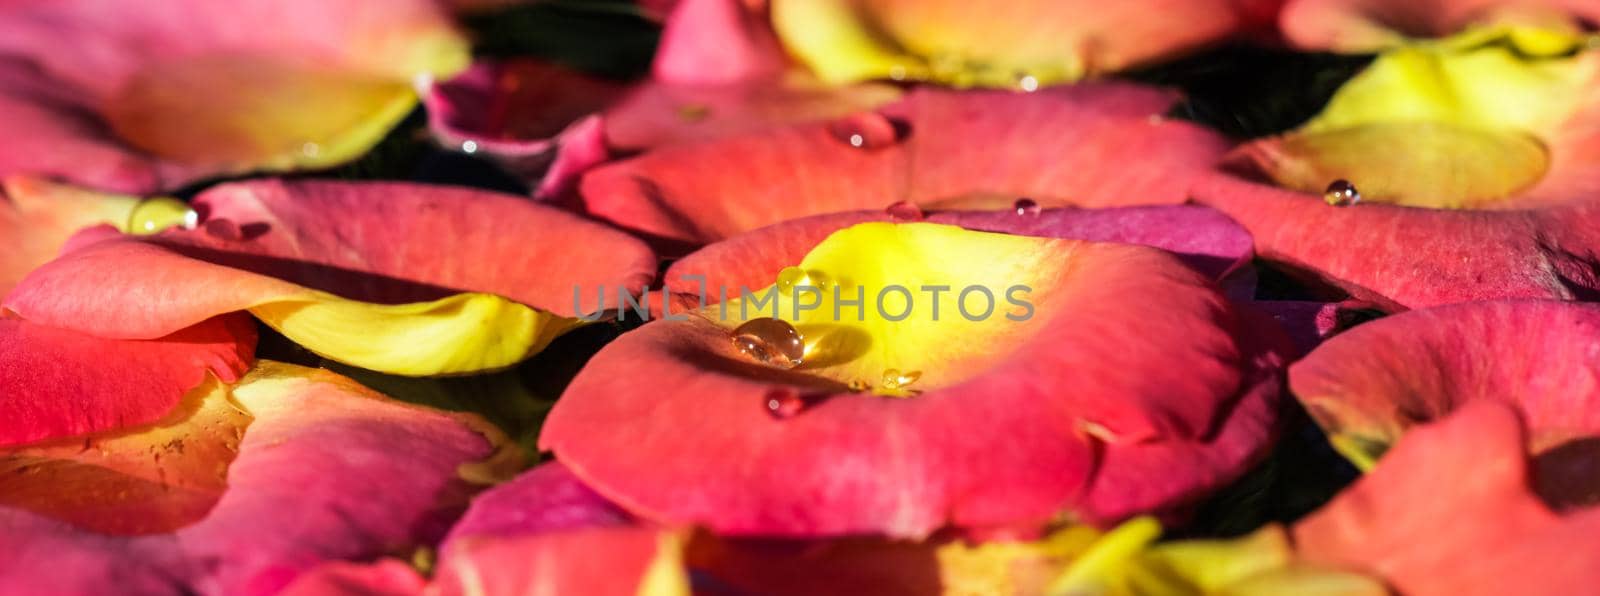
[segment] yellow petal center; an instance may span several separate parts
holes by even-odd
[[[805,356],[799,370],[834,380],[840,384],[891,396],[908,396],[961,381],[1012,355],[1004,346],[1026,340],[1043,319],[1041,303],[1052,291],[1043,284],[1071,265],[1075,242],[969,231],[955,226],[921,223],[866,223],[838,231],[816,246],[802,261],[765,288],[727,288],[729,302],[709,308],[705,315],[731,330],[745,321],[766,316],[791,322],[805,339]]]

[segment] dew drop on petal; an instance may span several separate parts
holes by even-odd
[[[301,147],[301,152],[305,157],[314,158],[320,154],[320,146],[314,142],[304,142]]]
[[[878,150],[893,146],[903,141],[909,133],[909,126],[875,112],[863,112],[836,120],[828,125],[829,132],[835,139],[852,147],[867,150]]]
[[[902,81],[906,79],[908,72],[907,68],[902,65],[895,65],[890,67],[888,74],[890,78],[895,81]]]
[[[1017,88],[1025,92],[1031,93],[1037,91],[1039,84],[1037,77],[1026,73],[1018,73],[1015,80]]]
[[[881,387],[886,390],[896,390],[903,389],[912,384],[919,379],[921,375],[921,371],[907,371],[903,372],[897,369],[890,368],[884,371],[881,382]]]
[[[1353,205],[1360,202],[1361,196],[1356,187],[1348,181],[1343,179],[1338,179],[1330,183],[1325,190],[1324,201],[1330,205],[1342,207]]]
[[[904,200],[893,203],[885,209],[885,213],[895,220],[900,221],[914,222],[923,220],[925,215],[921,208],[915,202]]]
[[[806,406],[805,400],[794,387],[783,386],[771,389],[764,396],[764,403],[767,410],[774,418],[783,419],[789,418],[800,413]]]
[[[852,379],[847,385],[848,389],[854,392],[864,392],[870,389],[870,385],[867,381],[860,379]]]
[[[177,199],[166,197],[157,197],[140,201],[131,211],[126,228],[129,234],[144,235],[155,234],[174,227],[181,227],[185,229],[193,229],[198,223],[198,213],[185,203]]]
[[[784,267],[778,274],[776,281],[776,285],[781,295],[787,295],[791,294],[796,286],[803,285],[807,285],[808,277],[805,271],[798,267]]]
[[[732,343],[738,351],[759,362],[781,368],[791,369],[800,365],[804,357],[805,347],[803,338],[794,326],[780,319],[764,317],[750,320],[742,324],[733,331]]]
[[[1023,216],[1037,216],[1041,211],[1041,207],[1035,200],[1028,198],[1019,198],[1013,204],[1013,208],[1016,215]]]
[[[461,145],[461,152],[468,154],[475,154],[478,150],[478,144],[474,141],[469,140],[463,142]]]

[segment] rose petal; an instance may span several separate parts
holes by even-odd
[[[1491,0],[1415,0],[1407,2],[1391,2],[1383,0],[1289,0],[1284,6],[1280,21],[1283,33],[1295,45],[1304,49],[1357,53],[1373,51],[1401,44],[1408,38],[1443,37],[1473,26],[1520,24],[1582,30],[1582,20],[1600,20],[1600,8],[1582,0],[1535,0],[1530,2],[1502,3]]]
[[[227,488],[202,519],[168,533],[131,537],[106,537],[19,509],[0,508],[0,548],[9,554],[0,565],[0,590],[11,591],[66,575],[91,594],[126,588],[124,574],[146,586],[156,583],[187,591],[256,594],[274,593],[322,561],[371,557],[439,539],[450,516],[466,503],[469,487],[462,477],[483,475],[477,468],[501,446],[499,434],[473,417],[448,414],[387,400],[331,373],[264,361],[232,390],[233,401],[251,418],[232,464],[227,467]],[[194,448],[215,449],[225,445],[185,432],[184,442],[198,441]],[[42,557],[75,566],[29,565]],[[238,439],[232,432],[219,428],[223,441]],[[226,400],[229,393],[219,388],[214,398]],[[127,572],[94,573],[109,568]]]
[[[104,339],[9,318],[0,318],[0,384],[8,388],[0,398],[0,417],[8,422],[0,428],[0,447],[151,423],[168,416],[184,395],[213,375],[228,383],[237,380],[252,362],[257,330],[249,320],[236,315],[226,315],[201,322],[155,340],[143,341]]]
[[[1600,80],[1600,53],[1568,47],[1576,53],[1542,54],[1514,35],[1496,34],[1482,39],[1407,48],[1388,53],[1339,91],[1323,113],[1285,138],[1258,141],[1240,153],[1290,168],[1275,176],[1309,192],[1292,192],[1249,181],[1263,178],[1248,169],[1202,176],[1192,191],[1198,201],[1226,212],[1253,233],[1258,254],[1317,284],[1328,283],[1359,299],[1397,310],[1484,299],[1540,297],[1569,299],[1591,295],[1600,284],[1593,272],[1596,237],[1588,230],[1597,211],[1589,199],[1600,186],[1595,170],[1585,165],[1600,146],[1600,111],[1587,90]],[[1466,135],[1499,140],[1488,154],[1505,153],[1504,139],[1536,137],[1548,155],[1548,170],[1530,187],[1522,174],[1501,171],[1515,159],[1485,169],[1453,144],[1449,155],[1421,159],[1432,164],[1428,171],[1396,171],[1381,152],[1343,152],[1348,161],[1322,163],[1313,158],[1328,147],[1285,153],[1291,143],[1394,127],[1406,130],[1449,128]],[[1358,189],[1371,188],[1373,200],[1346,207],[1325,205],[1315,188],[1318,176],[1344,176]],[[1472,207],[1461,212],[1366,203],[1385,202],[1422,207]],[[1343,164],[1358,170],[1322,169]],[[1514,104],[1526,109],[1506,110],[1499,106]],[[1358,176],[1375,176],[1370,186]],[[1428,153],[1414,147],[1401,153]]]
[[[1245,386],[1253,387],[1279,356],[1235,335],[1238,314],[1199,277],[1170,257],[1147,248],[988,234],[939,225],[873,223],[847,228],[819,244],[800,265],[859,288],[925,284],[1031,285],[1038,316],[1028,322],[955,319],[954,295],[945,294],[943,322],[930,322],[927,310],[915,310],[907,324],[893,324],[874,315],[861,325],[820,309],[798,324],[817,348],[804,367],[790,372],[764,367],[734,350],[729,330],[750,314],[737,314],[722,323],[716,308],[697,318],[655,321],[605,347],[575,379],[546,422],[540,441],[600,493],[651,519],[707,525],[719,532],[816,535],[865,532],[918,537],[947,524],[965,527],[1029,526],[1087,502],[1082,490],[1093,483],[1096,444],[1191,440],[1204,445],[1198,459],[1216,458],[1216,473],[1163,468],[1155,487],[1092,503],[1086,513],[1169,507],[1242,470],[1237,452],[1256,453],[1265,436],[1228,437],[1247,446],[1237,449],[1210,444],[1213,433]],[[920,372],[920,396],[904,399],[846,391],[848,381],[864,379],[875,386],[887,368]],[[795,391],[809,404],[797,415],[775,419],[766,406],[768,391]],[[1128,294],[1158,298],[1161,306],[1144,305],[1139,314],[1120,308]],[[1176,360],[1186,363],[1177,377],[1158,372]],[[668,461],[646,456],[669,446],[678,455]],[[1157,350],[1146,337],[1171,339]],[[650,390],[637,386],[636,378],[649,378]],[[644,376],[615,374],[623,366]],[[786,319],[791,301],[779,298]],[[1245,401],[1272,398],[1267,390]],[[1151,307],[1165,316],[1145,316]]]
[[[193,202],[207,217],[198,231],[172,230],[150,242],[128,239],[104,242],[73,252],[35,271],[6,299],[5,306],[30,320],[110,337],[157,337],[219,313],[246,309],[301,344],[332,359],[385,372],[418,376],[504,368],[537,351],[578,322],[570,317],[594,306],[574,303],[575,288],[602,287],[637,292],[652,276],[656,262],[646,247],[630,237],[560,211],[494,193],[406,184],[263,181],[218,186]],[[119,301],[94,300],[108,291],[131,299]],[[571,250],[583,250],[584,258],[570,258]]]
[[[11,84],[0,100],[0,133],[12,140],[0,155],[0,175],[31,174],[59,177],[87,186],[140,194],[179,187],[202,178],[245,171],[324,167],[352,159],[374,145],[415,103],[410,86],[413,76],[447,75],[466,67],[467,47],[438,5],[430,0],[408,0],[377,10],[362,1],[274,2],[253,0],[222,7],[190,0],[173,1],[134,10],[109,9],[91,0],[64,2],[14,2],[0,10],[0,79]]]
[[[1571,593],[1585,591],[1600,581],[1600,550],[1594,548],[1593,537],[1600,521],[1593,511],[1562,519],[1554,515],[1529,492],[1522,433],[1516,416],[1509,406],[1485,400],[1467,404],[1441,422],[1409,432],[1369,475],[1294,527],[1294,540],[1300,556],[1314,562],[1360,568],[1380,576],[1404,594],[1440,594]]]
[[[5,294],[30,271],[56,257],[74,233],[86,227],[103,224],[125,226],[138,201],[135,197],[80,191],[73,188],[34,179],[17,177],[4,180],[0,189],[0,236],[8,239],[11,244],[5,252],[0,254],[0,297]]]
[[[1526,420],[1534,453],[1565,459],[1566,469],[1554,468],[1539,478],[1548,498],[1563,506],[1576,505],[1569,498],[1592,499],[1599,488],[1583,464],[1595,460],[1581,448],[1584,441],[1600,434],[1600,419],[1590,399],[1600,380],[1590,363],[1590,347],[1600,330],[1600,308],[1556,302],[1510,301],[1471,303],[1403,313],[1352,330],[1333,339],[1291,368],[1291,387],[1337,448],[1358,465],[1369,467],[1410,428],[1438,419],[1472,401],[1490,400],[1514,405]],[[1532,350],[1540,355],[1536,363],[1502,356]]]
[[[580,187],[587,210],[599,216],[666,241],[700,245],[765,225],[807,215],[883,207],[904,199],[944,208],[983,207],[1008,209],[1017,198],[1028,197],[1045,206],[1073,205],[1087,207],[1182,203],[1191,180],[1210,166],[1226,147],[1222,138],[1189,124],[1154,117],[1175,99],[1171,94],[1131,85],[1111,83],[1023,95],[983,92],[915,91],[900,103],[825,125],[807,125],[709,142],[669,147],[593,171]],[[1000,204],[973,205],[974,200],[998,196]],[[1120,166],[1133,160],[1151,167],[1128,169]]]
[[[776,0],[772,3],[773,23],[787,49],[824,80],[837,83],[874,79],[929,80],[961,86],[1014,87],[1022,76],[1033,76],[1035,85],[1074,81],[1086,76],[1115,71],[1177,55],[1218,41],[1249,26],[1241,3],[1219,0],[1176,4],[1153,2],[1124,2],[1111,5],[1087,2],[1019,1],[996,7],[963,2],[810,0],[802,1]]]

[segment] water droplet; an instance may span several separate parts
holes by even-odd
[[[1031,93],[1036,91],[1039,87],[1039,81],[1035,76],[1025,73],[1018,73],[1016,80],[1016,86],[1022,91]]]
[[[1013,208],[1016,215],[1023,216],[1037,216],[1041,211],[1041,206],[1034,200],[1023,197],[1016,200],[1013,204]]]
[[[895,220],[900,221],[922,221],[925,215],[921,208],[914,202],[903,200],[894,203],[890,205],[885,209],[885,213]]]
[[[1361,196],[1356,187],[1348,181],[1343,179],[1338,179],[1329,184],[1325,190],[1324,201],[1330,205],[1342,207],[1356,204],[1360,202]]]
[[[697,122],[702,121],[709,117],[711,113],[710,107],[704,104],[694,103],[681,105],[677,109],[677,116],[682,120],[686,122]]]
[[[807,270],[791,266],[780,270],[776,280],[776,284],[781,295],[792,296],[796,287],[801,286],[813,287],[825,291],[832,287],[829,285],[830,279],[826,274],[818,270]]]
[[[732,341],[736,349],[747,356],[760,362],[781,368],[791,369],[800,365],[804,357],[805,347],[803,338],[795,327],[784,320],[764,317],[750,320],[742,324],[733,331]]]
[[[890,368],[885,370],[882,376],[881,383],[881,388],[889,391],[904,389],[918,380],[921,375],[921,371],[909,371],[903,372],[897,369]]]
[[[898,81],[902,81],[906,79],[908,72],[906,67],[902,65],[892,65],[889,70],[889,76],[891,80]]]
[[[848,389],[854,392],[864,392],[870,389],[870,385],[867,381],[860,379],[852,379],[847,385]]]
[[[768,411],[774,418],[783,419],[788,418],[800,413],[807,406],[806,401],[794,387],[783,386],[771,389],[765,395],[764,404]]]
[[[468,154],[473,154],[477,152],[478,148],[478,144],[474,141],[469,140],[463,142],[461,145],[461,151]]]
[[[829,132],[836,139],[853,147],[868,150],[877,150],[893,146],[904,140],[909,133],[909,126],[902,121],[894,120],[875,112],[863,112],[837,120],[829,124]]]
[[[311,142],[306,142],[302,144],[301,149],[302,154],[307,157],[317,157],[320,153],[320,147],[317,143]]]
[[[166,197],[157,197],[140,201],[131,211],[126,229],[129,234],[144,235],[156,234],[173,227],[181,227],[185,229],[193,229],[198,223],[198,214],[185,203],[177,199]]]

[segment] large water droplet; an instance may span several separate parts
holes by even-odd
[[[904,389],[918,380],[921,375],[921,371],[909,371],[903,372],[897,369],[890,368],[885,370],[882,376],[880,387],[883,389],[891,391]]]
[[[1020,216],[1037,216],[1041,211],[1041,207],[1035,200],[1028,198],[1019,198],[1013,204],[1013,209],[1016,214]]]
[[[157,197],[140,201],[130,213],[127,229],[129,234],[144,235],[155,234],[173,227],[181,227],[192,230],[198,223],[198,214],[185,203],[177,199],[165,197]]]
[[[1342,207],[1353,205],[1360,202],[1361,196],[1356,187],[1348,181],[1343,179],[1338,179],[1330,183],[1327,187],[1324,194],[1324,200],[1330,205]]]
[[[793,387],[784,386],[771,389],[765,395],[764,403],[767,410],[774,418],[783,419],[789,418],[800,413],[807,405],[804,397],[800,395],[799,391]]]
[[[780,368],[791,369],[801,365],[804,356],[805,346],[803,338],[794,326],[783,320],[764,317],[750,320],[742,324],[734,330],[732,341],[736,349],[747,356],[757,361]]]
[[[908,125],[902,121],[894,120],[875,112],[864,112],[842,118],[829,124],[829,132],[836,139],[852,147],[868,150],[877,150],[890,147],[903,141],[910,131]]]
[[[914,202],[903,200],[894,203],[890,205],[885,209],[885,213],[895,220],[913,222],[924,220],[925,215],[921,208]]]

